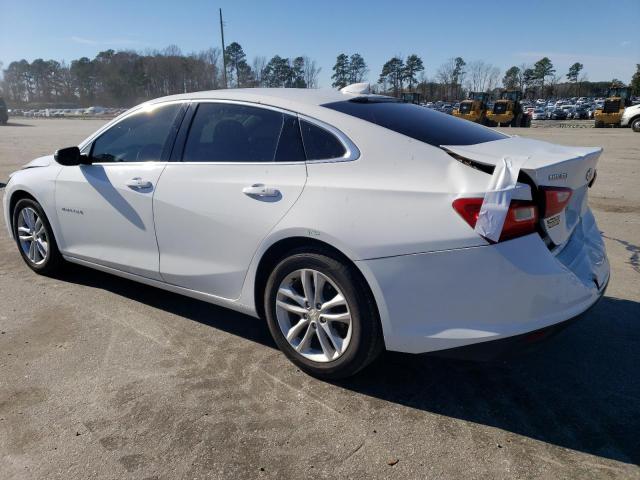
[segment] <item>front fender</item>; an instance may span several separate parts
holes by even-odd
[[[37,167],[33,166],[16,172],[11,176],[9,182],[5,188],[5,193],[3,199],[3,211],[6,225],[13,239],[12,223],[10,207],[14,196],[20,192],[24,192],[35,199],[40,204],[48,219],[59,246],[61,242],[62,238],[56,210],[55,199],[55,180],[58,174],[63,167],[56,164],[50,164],[49,166],[43,167]]]

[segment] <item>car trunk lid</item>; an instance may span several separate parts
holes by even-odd
[[[445,145],[441,146],[449,152],[487,167],[493,168],[506,157],[528,157],[519,169],[527,175],[538,192],[532,192],[541,212],[545,211],[545,201],[543,190],[547,187],[562,187],[572,189],[572,194],[566,207],[559,212],[552,215],[541,214],[540,226],[551,243],[551,247],[564,245],[588,208],[587,199],[587,188],[594,178],[598,159],[602,151],[601,147],[570,147],[537,140],[514,136],[505,139],[466,146]]]

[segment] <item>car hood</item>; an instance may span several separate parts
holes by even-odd
[[[20,169],[9,174],[9,179],[15,174],[20,171],[33,168],[46,167],[50,165],[55,161],[53,155],[47,155],[45,156],[39,157],[29,162],[21,167]]]
[[[22,169],[34,168],[39,167],[45,167],[51,165],[54,161],[54,155],[47,155],[45,156],[39,157],[29,162],[22,167]]]

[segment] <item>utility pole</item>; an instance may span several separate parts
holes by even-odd
[[[219,12],[220,25],[221,39],[222,46],[223,68],[223,74],[224,88],[228,88],[227,82],[226,61],[225,49],[224,34],[224,29],[222,15],[222,10],[220,7]]]

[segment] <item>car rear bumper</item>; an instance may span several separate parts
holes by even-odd
[[[552,326],[578,316],[599,300],[609,279],[609,265],[602,240],[591,212],[587,211],[570,239],[559,254],[551,253],[537,233],[493,245],[367,260],[356,262],[367,279],[376,299],[380,314],[387,350],[411,353],[431,352],[518,336]]]
[[[602,288],[597,301],[583,312],[567,320],[529,332],[501,339],[476,343],[469,345],[431,352],[424,354],[445,358],[476,361],[490,361],[503,360],[513,356],[533,351],[542,344],[562,331],[569,326],[579,321],[595,306],[605,293],[608,283]]]

